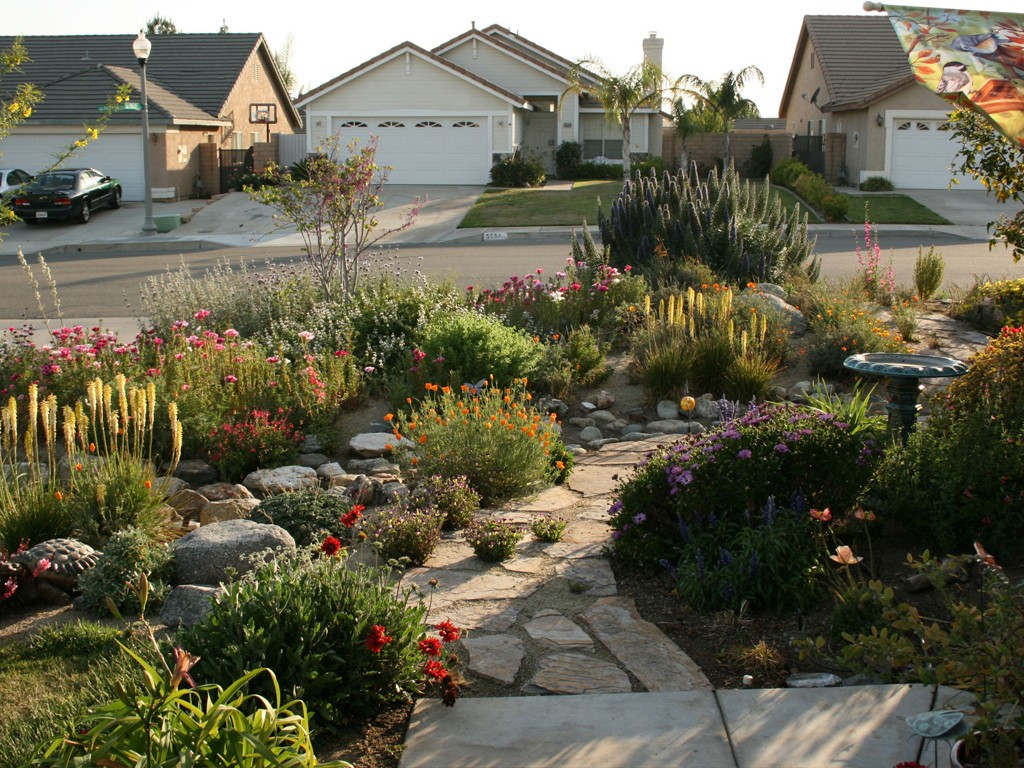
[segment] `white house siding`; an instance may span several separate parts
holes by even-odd
[[[450,50],[443,53],[444,58],[465,69],[518,95],[560,95],[566,87],[566,83],[544,70],[525,63],[506,52],[497,49],[482,41],[476,41],[476,58],[473,54],[473,41],[469,40]]]

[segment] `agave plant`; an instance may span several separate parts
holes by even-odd
[[[626,183],[607,216],[599,208],[599,224],[603,243],[609,251],[611,263],[619,267],[631,264],[655,284],[670,283],[673,269],[688,259],[708,264],[723,280],[741,282],[774,282],[801,270],[814,281],[818,275],[821,263],[812,254],[814,241],[808,237],[806,215],[785,213],[779,198],[766,183],[756,187],[748,181],[741,181],[732,165],[721,176],[713,169],[702,182],[694,164],[688,173],[643,176],[639,173]]]

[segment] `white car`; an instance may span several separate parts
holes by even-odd
[[[33,176],[23,170],[14,168],[0,168],[0,197],[4,198],[9,197],[11,192],[26,183],[32,180]]]

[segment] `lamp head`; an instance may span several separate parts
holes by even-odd
[[[140,30],[139,34],[133,42],[133,51],[140,64],[144,64],[150,55],[152,44],[146,37],[145,33]]]

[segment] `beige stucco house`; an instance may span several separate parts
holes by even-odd
[[[951,107],[945,100],[916,83],[906,56],[886,15],[862,16],[804,16],[779,112],[793,136],[827,137],[828,133],[845,137],[845,148],[839,160],[848,181],[855,184],[871,176],[887,176],[896,188],[947,188],[952,177],[951,168],[959,144],[944,127]],[[958,176],[961,188],[975,188],[978,182]],[[842,141],[830,144],[842,148]]]
[[[247,149],[275,134],[294,132],[302,127],[264,37],[257,33],[164,34],[151,38],[152,48],[147,67],[149,114],[149,151],[153,188],[172,190],[185,197],[192,193],[201,170],[208,176],[210,163],[214,164],[212,180],[206,183],[206,192],[220,192],[217,176],[218,150]],[[97,120],[100,108],[121,84],[132,86],[132,103],[139,104],[140,69],[132,49],[134,34],[107,35],[27,36],[22,39],[31,59],[16,76],[7,76],[1,84],[5,92],[26,81],[42,88],[45,98],[31,116],[0,144],[4,163],[34,172],[53,164],[53,153],[82,136],[84,124]],[[120,180],[125,200],[143,200],[141,112],[124,110],[113,115],[104,133],[66,164],[70,167],[94,167]],[[272,126],[253,122],[253,105],[270,105],[278,120]],[[14,37],[0,37],[0,51],[9,48]]]
[[[586,159],[621,162],[623,149],[621,128],[606,121],[601,104],[567,91],[572,62],[503,27],[495,25],[479,30],[474,27],[429,51],[411,42],[403,42],[300,96],[295,105],[304,111],[308,151],[312,152],[333,134],[346,143],[355,138],[364,143],[372,136],[378,137],[378,162],[392,167],[390,182],[402,184],[482,184],[488,182],[490,168],[497,159],[519,151],[544,162],[549,171],[554,171],[553,152],[562,141],[580,141]],[[632,117],[630,152],[636,155],[661,155],[662,117],[656,109],[641,109]],[[644,56],[661,65],[662,40],[653,35],[643,41]],[[584,82],[595,79],[584,72]]]

